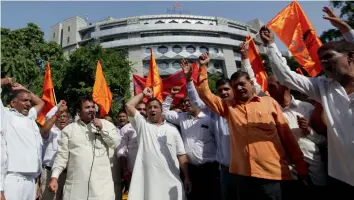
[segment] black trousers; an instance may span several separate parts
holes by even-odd
[[[286,192],[288,188],[287,183],[288,185],[289,181],[279,180],[271,180],[259,178],[254,177],[244,176],[233,174],[233,181],[237,190],[236,190],[238,194],[232,194],[237,195],[236,199],[243,200],[281,200],[288,199],[286,196]]]
[[[220,165],[216,162],[212,162],[210,163],[206,163],[198,166],[189,164],[188,167],[190,177],[192,184],[192,189],[191,193],[187,195],[188,200],[221,200],[220,184],[219,175],[219,171],[218,166]]]

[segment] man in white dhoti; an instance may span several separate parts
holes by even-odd
[[[56,192],[58,188],[58,178],[64,169],[67,168],[67,175],[63,193],[63,200],[114,200],[115,196],[110,163],[110,153],[117,146],[118,138],[116,131],[116,127],[111,123],[106,120],[95,118],[96,111],[94,103],[91,96],[80,97],[76,108],[79,116],[79,119],[65,127],[62,131],[61,137],[58,141],[58,151],[52,169],[52,177],[49,186],[52,191]]]
[[[45,103],[37,96],[18,83],[13,83],[11,78],[1,79],[1,86],[8,85],[10,86],[13,92],[10,96],[10,108],[5,107],[0,99],[1,117],[1,130],[3,137],[2,146],[6,140],[7,169],[4,184],[4,195],[7,200],[34,200],[36,197],[36,191],[35,178],[41,173],[41,138],[38,127],[35,121],[38,113],[40,113]]]
[[[148,97],[152,97],[152,90],[146,87],[142,93],[132,98],[126,105],[126,110],[129,116],[133,118],[131,122],[138,136],[139,142],[139,146],[132,177],[128,199],[131,200],[184,200],[185,196],[182,182],[180,178],[180,172],[179,167],[181,167],[185,177],[184,182],[187,192],[192,188],[189,180],[187,158],[182,139],[177,129],[174,125],[167,123],[162,117],[162,105],[160,101],[154,98],[149,99],[147,103],[147,109],[148,121],[136,109],[136,105],[142,100],[144,96]]]

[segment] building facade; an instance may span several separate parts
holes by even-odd
[[[260,28],[264,23],[257,19],[247,23],[216,17],[172,14],[166,15],[158,15],[140,16],[117,19],[109,17],[101,22],[88,24],[86,20],[80,17],[72,17],[51,27],[50,34],[50,41],[55,41],[63,47],[65,56],[67,56],[77,48],[88,44],[91,42],[99,42],[105,48],[127,48],[129,53],[129,59],[132,63],[136,74],[146,77],[149,68],[150,52],[150,48],[152,49],[158,66],[160,75],[164,77],[174,73],[180,70],[179,61],[184,58],[194,62],[204,52],[209,51],[211,56],[209,71],[211,73],[219,72],[229,77],[240,68],[241,62],[241,58],[237,48],[245,39],[247,35],[255,36]],[[254,39],[260,52],[265,52],[265,48],[261,46],[261,41],[259,35]]]

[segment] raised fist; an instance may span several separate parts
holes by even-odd
[[[180,64],[181,67],[184,73],[186,80],[189,81],[191,80],[193,69],[192,65],[189,63],[188,62],[186,59],[183,59]]]
[[[147,87],[143,90],[143,94],[144,96],[149,98],[153,97],[153,90],[151,88]]]
[[[206,53],[201,54],[199,58],[199,62],[201,66],[207,66],[210,61],[210,59],[209,52],[204,52]]]
[[[270,29],[265,26],[263,26],[260,30],[260,36],[265,46],[270,45],[268,44],[274,43],[274,35],[270,30]]]
[[[171,95],[173,96],[177,94],[181,91],[181,86],[173,86],[171,89]]]

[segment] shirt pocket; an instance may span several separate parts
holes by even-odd
[[[213,140],[213,136],[211,134],[211,128],[209,124],[208,125],[206,124],[201,124],[200,130],[199,133],[198,140],[199,140],[204,144],[211,142]]]
[[[276,136],[277,132],[277,128],[275,122],[272,111],[268,109],[263,109],[259,108],[257,109],[252,109],[248,114],[248,119],[247,121],[249,129],[249,132],[254,136],[262,138],[267,138]]]

